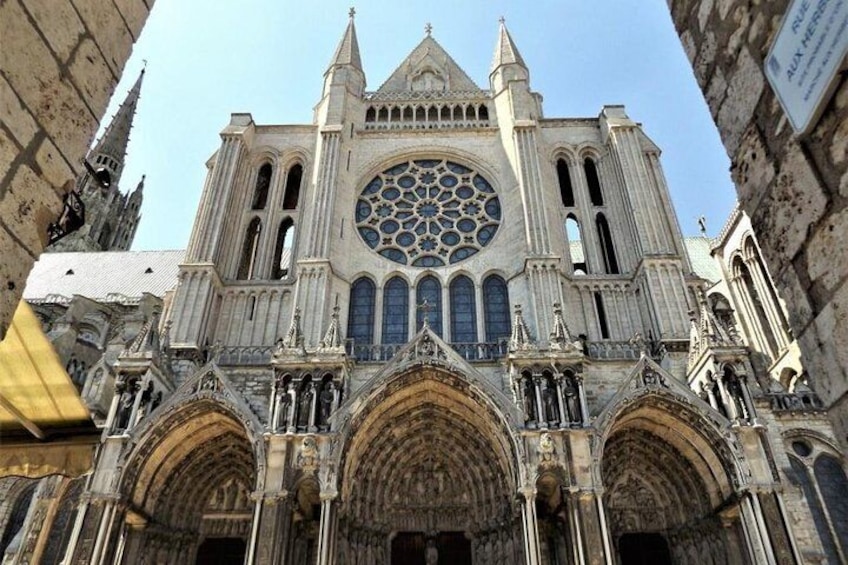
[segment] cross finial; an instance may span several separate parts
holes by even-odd
[[[705,216],[701,215],[698,219],[697,221],[702,235],[705,236],[707,235],[706,220]]]
[[[429,327],[429,314],[432,308],[426,297],[418,307],[418,309],[422,311],[423,314],[422,319],[422,323],[423,327]]]
[[[356,12],[355,7],[351,7],[349,10],[349,17],[350,19],[354,19]]]
[[[430,36],[432,31],[432,27],[433,27],[430,22],[427,22],[425,25],[425,32],[428,37]]]
[[[143,64],[143,69],[141,70],[146,70],[147,63],[148,63],[147,59],[144,59],[142,60]]]
[[[504,16],[500,16],[499,20],[500,24],[505,24],[505,18]]]

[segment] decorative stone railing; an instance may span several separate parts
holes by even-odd
[[[273,346],[229,346],[227,347],[222,347],[217,351],[216,358],[217,364],[221,366],[245,366],[266,365],[270,363],[275,347]]]
[[[454,343],[449,344],[461,357],[468,361],[494,361],[506,355],[508,349],[506,339],[498,342]],[[361,362],[386,362],[393,358],[406,344],[373,344],[359,345],[348,343],[348,354]]]
[[[364,130],[416,129],[436,129],[477,128],[490,126],[488,98],[480,93],[472,97],[453,97],[446,93],[443,98],[411,98],[414,93],[409,93],[410,97],[405,99],[387,99],[373,98],[366,108]]]
[[[641,354],[641,349],[639,344],[632,343],[625,341],[598,341],[594,342],[586,342],[586,353],[588,357],[598,360],[636,360],[640,358]]]
[[[793,412],[820,411],[824,410],[823,404],[815,392],[809,391],[789,393],[768,393],[766,396],[769,401],[771,409],[775,412]]]

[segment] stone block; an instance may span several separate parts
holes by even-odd
[[[778,272],[774,278],[775,285],[784,301],[788,310],[790,326],[792,327],[796,335],[812,321],[813,317],[813,311],[807,291],[802,286],[794,267],[790,265]]]
[[[123,18],[133,38],[137,40],[140,34],[149,13],[149,9],[143,0],[115,0],[115,3]]]
[[[36,152],[35,161],[40,171],[41,177],[52,185],[54,189],[61,195],[64,195],[63,188],[66,182],[74,180],[77,175],[52,142],[48,139],[44,139]]]
[[[47,242],[47,226],[59,216],[63,206],[62,199],[49,183],[42,179],[30,168],[22,165],[18,169],[0,203],[0,217],[5,226],[25,247],[34,258],[40,254]]]
[[[767,191],[776,175],[774,164],[756,125],[751,125],[745,131],[732,168],[732,176],[738,192],[740,202],[748,208],[755,208]]]
[[[117,83],[111,76],[110,71],[94,42],[86,37],[80,44],[70,65],[70,70],[74,83],[82,93],[88,105],[93,111],[102,113],[108,105],[112,93]]]
[[[717,50],[717,46],[715,34],[711,32],[707,32],[703,37],[698,49],[698,54],[693,66],[697,80],[702,90],[705,89],[710,79],[710,72],[715,62]]]
[[[0,75],[0,114],[3,118],[3,123],[11,132],[18,144],[26,148],[39,128],[31,115],[21,103],[17,95],[11,88],[8,82]]]
[[[713,11],[714,5],[714,0],[702,0],[699,5],[698,12],[698,19],[699,29],[703,32],[710,15]]]
[[[735,70],[728,80],[728,86],[727,95],[717,117],[717,123],[723,141],[729,155],[735,154],[740,142],[742,134],[752,119],[753,115],[764,89],[764,77],[759,65],[751,55],[747,48],[743,48],[740,53]]]
[[[848,265],[848,248],[845,244],[845,236],[848,232],[848,208],[844,208],[836,212],[830,214],[812,234],[806,247],[808,275],[811,281],[822,285],[828,294],[839,285],[844,277],[844,271],[837,266]]]
[[[720,68],[716,68],[707,87],[705,97],[710,110],[713,115],[717,115],[725,98],[727,89],[727,83],[724,74]]]
[[[0,178],[5,175],[10,168],[11,164],[18,155],[18,147],[13,142],[11,138],[0,128]],[[2,198],[2,191],[0,191],[0,198]]]
[[[846,390],[846,381],[843,370],[839,365],[834,355],[835,344],[832,337],[826,334],[822,334],[821,328],[832,327],[832,314],[821,313],[815,324],[811,324],[798,338],[799,345],[802,351],[802,360],[817,393],[827,407],[840,397]]]
[[[0,223],[0,255],[3,259],[0,263],[0,339],[2,339],[20,300],[27,277],[34,263],[34,258],[8,232],[4,226]]]
[[[697,48],[690,32],[686,31],[687,32],[682,33],[680,37],[683,48],[686,55],[690,63],[694,63],[695,58],[697,54]]]
[[[116,80],[120,75],[132,49],[133,39],[122,16],[113,2],[105,2],[98,0],[72,0],[80,15],[87,29],[102,52],[106,62],[113,74],[112,80]],[[94,108],[95,113],[102,114],[105,110],[105,104],[103,108]]]
[[[50,47],[62,63],[67,62],[85,29],[70,0],[22,0],[25,7],[35,21],[39,30],[44,36]]]
[[[750,215],[753,228],[758,237],[766,261],[773,272],[780,271],[785,263],[791,260],[806,242],[809,228],[822,217],[827,205],[827,199],[820,186],[816,177],[799,148],[789,146],[787,155],[769,192],[753,210],[750,202],[742,201],[742,206]]]
[[[37,122],[41,124],[56,146],[70,161],[75,161],[84,155],[97,128],[97,120],[89,111],[71,84],[61,77],[57,62],[32,26],[17,1],[0,4],[0,34],[3,38],[4,47],[0,52],[0,66],[11,86],[18,94]],[[28,53],[27,57],[12,57],[10,53]]]

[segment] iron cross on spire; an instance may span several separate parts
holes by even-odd
[[[432,308],[432,307],[426,298],[425,298],[420,305],[417,306],[418,309],[422,311],[422,327],[429,327],[429,314]]]
[[[428,38],[431,34],[433,27],[430,22],[427,22],[425,25],[425,33]]]
[[[349,17],[350,19],[354,19],[356,12],[355,7],[351,7],[349,10]]]

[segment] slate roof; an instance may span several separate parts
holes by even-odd
[[[718,264],[711,254],[713,239],[702,236],[691,236],[689,237],[684,237],[684,242],[691,264],[693,272],[698,276],[704,279],[714,283],[721,279],[721,272]]]
[[[68,302],[75,294],[103,302],[134,303],[146,293],[161,297],[177,284],[178,266],[184,260],[185,250],[166,250],[161,251],[70,252],[42,254],[30,274],[23,295],[24,299],[31,302]]]

